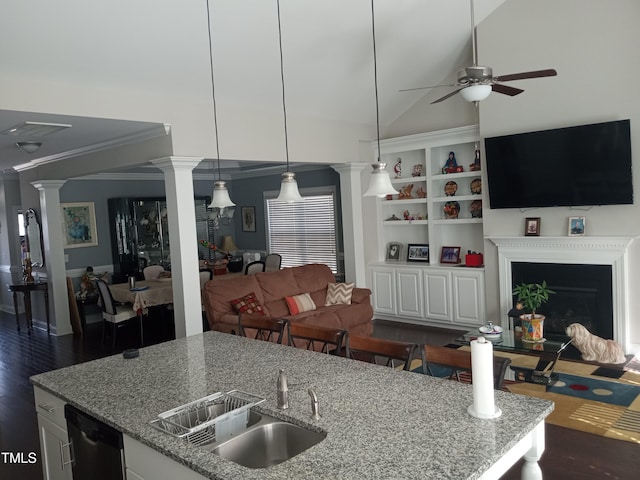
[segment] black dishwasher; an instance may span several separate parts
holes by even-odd
[[[68,434],[70,442],[70,456],[74,480],[125,480],[125,475],[123,441],[122,433],[66,403],[65,408],[65,417],[67,421]]]

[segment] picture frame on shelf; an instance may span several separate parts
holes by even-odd
[[[540,231],[541,217],[528,217],[525,221],[525,236],[540,236]]]
[[[460,263],[460,256],[461,246],[443,246],[441,250],[440,263],[447,264],[456,264]]]
[[[429,262],[429,244],[409,244],[407,252],[407,262]]]
[[[402,244],[398,242],[391,242],[387,244],[386,252],[385,261],[391,262],[395,262],[400,261],[402,248]]]
[[[576,217],[569,217],[568,232],[569,236],[585,236],[585,216],[578,216]]]
[[[77,202],[73,203],[60,203],[63,224],[64,246],[65,249],[73,248],[97,246],[98,242],[94,202]]]

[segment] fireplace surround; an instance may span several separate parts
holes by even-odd
[[[498,249],[499,296],[502,324],[511,327],[507,313],[513,306],[512,294],[513,282],[513,264],[524,263],[532,263],[609,266],[611,270],[611,304],[613,321],[611,327],[614,340],[623,345],[626,351],[628,346],[627,342],[629,335],[628,288],[627,274],[628,266],[627,249],[633,239],[632,237],[515,237],[497,236],[488,238]]]

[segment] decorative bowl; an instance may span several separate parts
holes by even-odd
[[[502,332],[503,332],[503,328],[499,326],[491,325],[485,325],[479,328],[480,333],[487,339],[494,339],[501,338]]]

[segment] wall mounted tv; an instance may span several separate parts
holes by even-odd
[[[525,133],[485,138],[485,152],[490,205],[491,209],[566,206],[614,205],[633,204],[632,164],[629,120],[616,121]]]

